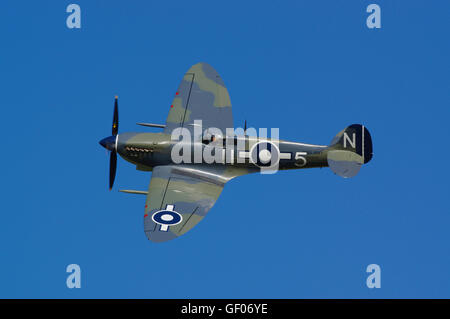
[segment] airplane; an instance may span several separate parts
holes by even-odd
[[[203,219],[215,203],[227,182],[236,177],[255,172],[268,173],[279,170],[302,169],[328,166],[336,174],[345,178],[352,177],[358,173],[362,164],[368,163],[373,157],[372,138],[367,128],[359,124],[350,125],[335,136],[329,145],[316,145],[248,135],[246,120],[243,134],[230,134],[230,129],[234,129],[230,97],[223,81],[213,67],[206,63],[199,63],[192,66],[185,74],[176,92],[165,124],[141,123],[136,124],[147,127],[162,128],[163,132],[153,133],[119,133],[118,100],[115,96],[112,130],[112,135],[103,139],[99,143],[110,152],[109,190],[113,188],[116,172],[117,154],[141,171],[153,171],[148,191],[128,190],[119,190],[125,193],[146,195],[144,218],[144,233],[151,242],[164,242],[178,237],[188,232]],[[211,154],[209,158],[204,154]]]

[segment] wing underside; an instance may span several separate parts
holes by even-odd
[[[153,169],[152,177],[149,188],[146,202],[144,220],[144,230],[148,238],[152,241],[158,242],[170,240],[184,234],[201,221],[214,204],[219,196],[223,188],[226,181],[223,177],[208,172],[195,169],[189,169],[170,165],[168,166],[158,166]]]

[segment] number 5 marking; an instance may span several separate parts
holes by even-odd
[[[295,165],[298,167],[302,167],[306,165],[307,164],[307,160],[306,159],[303,155],[307,155],[307,152],[296,152],[295,155]]]

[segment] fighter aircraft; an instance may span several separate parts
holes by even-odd
[[[120,190],[126,193],[146,195],[144,218],[144,230],[148,239],[154,242],[164,242],[178,237],[186,233],[201,221],[216,202],[225,184],[235,177],[255,172],[271,172],[279,170],[300,169],[329,166],[335,174],[344,177],[351,177],[357,174],[361,166],[371,160],[373,153],[371,135],[363,125],[353,124],[338,133],[329,145],[316,145],[248,135],[246,125],[242,134],[230,134],[234,128],[230,98],[223,81],[216,71],[206,63],[199,63],[192,66],[184,76],[176,92],[165,124],[137,123],[141,126],[163,128],[161,133],[119,133],[118,100],[116,95],[113,116],[112,135],[98,142],[110,152],[109,186],[111,191],[115,178],[118,154],[124,159],[136,166],[136,170],[153,171],[148,191]]]

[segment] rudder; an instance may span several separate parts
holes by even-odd
[[[338,175],[346,178],[355,176],[359,171],[361,165],[369,162],[373,156],[372,138],[368,130],[365,126],[358,124],[352,124],[337,134],[330,144],[327,156],[328,165],[333,172]]]

